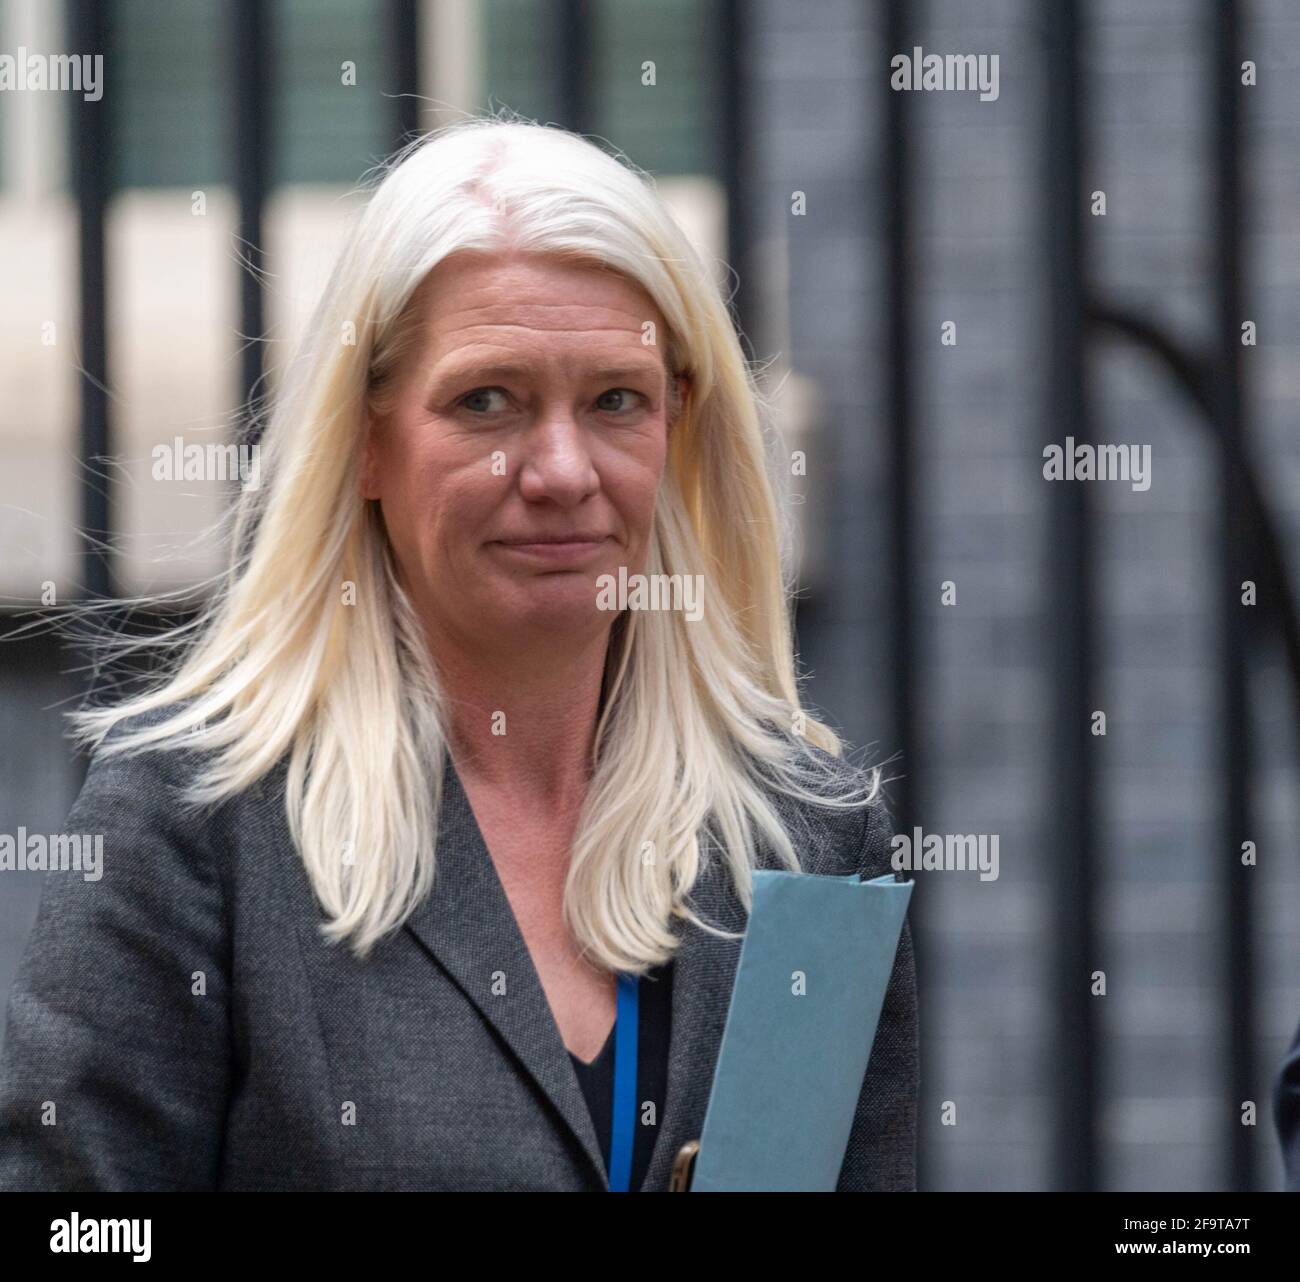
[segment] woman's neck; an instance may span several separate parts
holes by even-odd
[[[509,792],[519,803],[551,807],[580,803],[587,786],[608,641],[608,632],[579,643],[558,637],[552,644],[530,644],[504,662],[502,656],[443,637],[430,643],[450,717],[450,745],[457,772],[488,788]]]

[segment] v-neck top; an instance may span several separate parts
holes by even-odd
[[[671,1023],[673,964],[671,958],[665,966],[654,968],[641,977],[639,999],[636,1127],[634,1133],[630,1188],[637,1192],[644,1181],[657,1135],[663,1123]],[[613,1028],[597,1058],[588,1065],[570,1051],[569,1056],[589,1107],[608,1173],[611,1153],[615,1033]],[[653,1113],[646,1109],[646,1103],[653,1103]]]

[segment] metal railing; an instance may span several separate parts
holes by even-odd
[[[1245,291],[1241,219],[1243,137],[1238,39],[1242,16],[1237,0],[1206,0],[1207,57],[1216,69],[1212,144],[1216,341],[1210,350],[1190,350],[1154,319],[1101,298],[1089,280],[1083,176],[1087,159],[1086,7],[1077,0],[1057,0],[1025,12],[1042,26],[1047,125],[1043,132],[1043,250],[1050,305],[1050,377],[1044,419],[1054,435],[1090,440],[1087,361],[1103,340],[1133,343],[1156,358],[1211,428],[1217,453],[1222,530],[1220,580],[1223,818],[1222,992],[1228,1030],[1229,1085],[1236,1099],[1250,1099],[1258,1079],[1255,1027],[1254,907],[1249,872],[1233,856],[1251,831],[1251,735],[1246,675],[1267,628],[1280,637],[1300,707],[1300,627],[1281,545],[1249,458],[1246,378],[1239,333]],[[1053,486],[1049,508],[1056,569],[1051,600],[1054,706],[1051,766],[1055,802],[1052,996],[1061,1069],[1052,1089],[1055,1097],[1054,1184],[1061,1189],[1093,1189],[1103,1183],[1098,1142],[1101,1047],[1094,1003],[1084,981],[1097,955],[1098,934],[1091,907],[1097,883],[1095,766],[1087,726],[1096,702],[1094,525],[1086,486]],[[882,69],[878,143],[884,159],[882,304],[887,356],[893,744],[906,762],[893,809],[901,830],[917,825],[918,783],[922,770],[918,657],[918,531],[912,300],[916,290],[917,138],[910,95],[890,92]],[[105,231],[113,119],[104,104],[75,100],[71,106],[74,178],[79,207],[81,529],[91,536],[81,560],[84,592],[94,598],[114,595],[111,543],[113,505],[101,463],[112,455]],[[264,304],[260,266],[273,130],[271,80],[276,64],[267,0],[235,0],[230,7],[229,52],[239,70],[229,99],[231,172],[239,207],[241,395],[252,406],[263,378]],[[741,333],[754,310],[755,260],[751,7],[738,0],[717,0],[718,48],[717,148],[728,197],[728,258],[739,278],[733,313]],[[592,131],[592,11],[586,0],[551,0],[549,16],[561,124]],[[421,129],[418,60],[420,6],[414,0],[387,0],[383,7],[391,68],[393,145],[407,141]],[[105,50],[111,46],[114,0],[68,0],[71,47]],[[890,50],[911,49],[924,11],[908,0],[872,0]],[[1258,1185],[1250,1132],[1228,1117],[1223,1134],[1233,1188]],[[924,982],[928,931],[924,895],[915,897],[913,924],[919,972]],[[1242,579],[1259,583],[1259,615],[1239,604]]]

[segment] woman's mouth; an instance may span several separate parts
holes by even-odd
[[[604,547],[609,540],[609,536],[582,536],[553,538],[497,540],[492,544],[501,548],[508,554],[541,564],[565,567],[581,565],[595,557]]]

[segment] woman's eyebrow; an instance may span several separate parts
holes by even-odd
[[[491,378],[525,376],[532,372],[530,367],[507,363],[480,364],[476,362],[451,365],[447,369],[435,368],[431,376],[431,385],[474,378]],[[662,377],[664,372],[658,363],[647,361],[629,365],[607,366],[585,372],[589,377],[605,380],[641,378],[657,379]]]
[[[664,372],[662,367],[657,363],[648,362],[635,364],[630,366],[604,367],[593,371],[593,377],[612,380],[616,379],[645,377],[652,378],[660,378]]]

